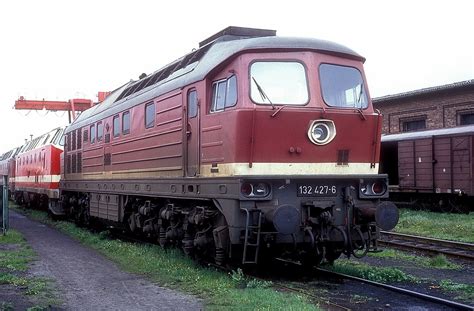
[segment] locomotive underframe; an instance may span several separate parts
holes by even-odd
[[[122,225],[133,231],[152,236],[156,236],[161,245],[178,244],[188,253],[198,253],[196,249],[201,249],[200,255],[210,255],[219,263],[230,257],[238,258],[244,263],[257,263],[259,254],[267,251],[299,260],[306,258],[319,262],[324,257],[332,262],[342,253],[349,255],[362,256],[370,249],[375,247],[378,234],[375,216],[380,198],[387,195],[368,196],[361,193],[360,189],[367,181],[386,180],[386,176],[376,175],[350,177],[330,176],[291,177],[287,176],[246,176],[222,178],[182,178],[151,180],[82,180],[61,182],[61,198],[63,208],[78,220],[87,222],[91,216],[116,225]],[[266,183],[270,191],[263,197],[248,197],[241,193],[242,183]],[[321,193],[306,193],[297,187],[312,187],[324,186],[331,190]]]

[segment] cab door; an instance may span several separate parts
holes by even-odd
[[[200,157],[199,143],[200,139],[200,123],[199,102],[198,97],[197,90],[193,88],[188,91],[186,95],[186,107],[184,110],[185,118],[186,122],[184,123],[185,127],[186,156],[185,163],[186,171],[185,175],[191,177],[199,175]]]

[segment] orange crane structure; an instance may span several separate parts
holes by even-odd
[[[22,95],[15,102],[14,108],[21,110],[37,110],[60,111],[68,111],[69,123],[71,123],[81,112],[86,110],[94,105],[93,101],[89,99],[72,99],[65,101],[36,100],[31,100],[25,99]],[[98,92],[98,101],[100,102],[104,100],[109,94],[109,92]]]

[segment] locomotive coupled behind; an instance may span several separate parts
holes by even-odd
[[[273,30],[230,27],[200,43],[199,48],[140,80],[127,83],[113,92],[100,104],[85,111],[66,129],[60,207],[79,222],[87,223],[93,218],[125,227],[131,231],[157,238],[161,245],[177,244],[190,256],[213,258],[218,265],[230,259],[246,264],[257,263],[264,253],[316,264],[325,258],[331,262],[342,254],[361,256],[376,245],[379,229],[391,230],[398,222],[398,211],[392,203],[380,201],[388,197],[387,176],[378,174],[382,116],[372,108],[363,69],[364,58],[344,46],[321,40],[277,37]]]

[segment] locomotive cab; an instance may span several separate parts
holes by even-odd
[[[260,242],[265,241],[265,247],[292,248],[299,243],[301,253],[285,252],[294,258],[309,257],[314,264],[325,258],[331,262],[342,253],[361,257],[371,248],[375,248],[379,229],[392,230],[398,221],[398,211],[392,203],[380,200],[388,198],[387,175],[378,175],[381,127],[381,115],[373,110],[363,70],[363,58],[353,55],[342,55],[326,51],[296,50],[288,47],[286,51],[271,49],[241,54],[211,79],[208,113],[203,115],[201,120],[203,128],[212,127],[221,129],[202,133],[201,176],[239,178],[240,192],[239,213],[223,209],[226,218],[244,225],[240,230],[229,230],[232,245],[243,241],[243,263],[257,261],[255,254],[261,249]],[[221,159],[216,159],[216,154],[221,155]]]

